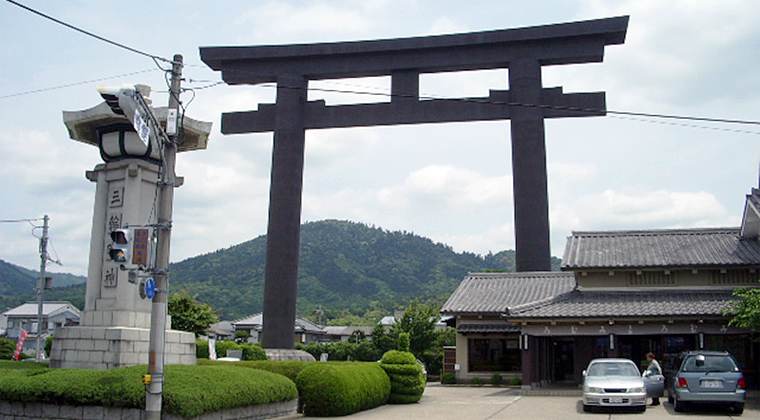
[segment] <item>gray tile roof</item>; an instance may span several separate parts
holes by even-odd
[[[457,329],[457,332],[461,334],[470,334],[468,333],[481,334],[506,333],[521,332],[521,327],[513,324],[504,322],[500,324],[460,324]]]
[[[236,328],[245,327],[250,327],[258,331],[263,329],[263,313],[258,313],[245,318],[239,319],[231,322]],[[324,329],[320,326],[312,322],[300,317],[296,317],[294,326],[295,332],[324,333]]]
[[[460,284],[441,309],[442,314],[500,314],[508,307],[548,299],[573,289],[575,282],[573,273],[553,272],[523,272],[519,273],[470,273]]]
[[[600,291],[574,290],[557,296],[552,300],[546,302],[511,306],[506,312],[509,319],[526,318],[567,318],[616,317],[681,316],[721,316],[730,302],[736,300],[730,289],[704,290],[685,290],[681,289],[667,290],[659,289],[648,291]]]
[[[562,270],[665,267],[752,266],[760,266],[760,243],[756,240],[744,240],[739,238],[739,228],[713,228],[711,229],[687,229],[624,231],[574,232],[567,242],[562,265]]]

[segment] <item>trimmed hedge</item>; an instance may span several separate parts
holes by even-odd
[[[384,371],[377,363],[312,363],[304,368],[297,376],[296,383],[299,390],[303,413],[307,416],[343,416],[376,407],[384,404],[388,401],[391,390],[391,383]]]
[[[416,403],[420,400],[424,391],[426,384],[426,380],[422,367],[417,361],[413,353],[394,350],[386,352],[383,356],[381,366],[390,379],[391,387],[391,392],[389,398],[389,403],[400,404]]]
[[[192,366],[170,365],[166,367],[166,377],[163,395],[163,412],[184,417],[193,417],[223,409],[292,400],[299,395],[294,383],[283,376],[259,370],[255,371],[233,366]],[[147,366],[138,366],[105,370],[51,369],[10,369],[0,364],[0,400],[26,402],[36,402],[75,406],[98,405],[109,407],[144,408],[145,400],[145,387],[141,381],[142,375],[147,372]]]
[[[218,357],[226,357],[227,350],[243,350],[243,355],[242,360],[268,360],[265,350],[258,344],[245,343],[239,344],[229,340],[221,340],[215,342],[215,349]],[[196,339],[196,357],[199,359],[208,359],[209,357],[208,340]]]
[[[315,362],[303,361],[251,361],[229,362],[211,361],[204,359],[198,359],[198,365],[231,365],[248,368],[264,370],[285,376],[295,382],[296,378],[301,371]]]
[[[416,360],[415,355],[410,352],[401,351],[395,350],[390,350],[383,355],[382,359],[382,363],[387,364],[417,364]]]

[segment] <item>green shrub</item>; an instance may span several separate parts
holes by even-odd
[[[399,333],[398,338],[397,349],[400,351],[405,352],[409,352],[410,346],[410,334],[407,332],[401,332],[403,333]]]
[[[15,341],[2,337],[4,338],[0,338],[0,359],[5,361],[11,359],[16,348],[17,344]]]
[[[309,416],[343,416],[382,405],[387,402],[392,388],[388,377],[377,363],[311,363],[299,373],[296,379],[304,415]]]
[[[480,385],[483,383],[481,378],[477,377],[470,379],[470,383],[474,385]]]
[[[522,381],[520,377],[512,377],[514,378],[510,379],[509,384],[514,386],[523,384],[522,383]]]
[[[7,401],[50,403],[60,405],[99,405],[108,407],[145,408],[145,387],[141,381],[142,375],[147,372],[147,365],[103,370],[26,368],[33,363],[15,363],[23,366],[27,369],[6,369],[4,364],[0,364],[0,400]],[[254,371],[230,365],[221,364],[212,366],[190,366],[172,365],[166,366],[163,400],[163,413],[186,417],[196,417],[202,414],[223,409],[292,400],[299,395],[295,384],[283,376],[263,371]]]
[[[362,361],[373,362],[378,360],[382,355],[380,351],[372,341],[365,340],[358,343],[346,342],[296,344],[296,349],[305,351],[313,356],[316,360],[320,360],[321,355],[324,353],[328,354],[328,361]]]
[[[398,404],[414,403],[420,400],[425,389],[426,381],[422,366],[418,363],[415,357],[412,353],[395,350],[392,350],[385,353],[382,358],[381,366],[390,377],[391,391],[388,402]]]
[[[493,374],[490,379],[490,383],[495,386],[498,386],[502,384],[503,382],[503,377],[499,374]]]
[[[245,343],[241,345],[243,351],[243,355],[242,360],[248,361],[261,360],[268,360],[268,358],[265,351],[260,345],[256,344]]]
[[[203,360],[198,360],[198,365],[209,365],[213,366],[220,365],[232,365],[240,367],[264,370],[286,376],[294,382],[298,374],[306,367],[316,362],[298,361],[252,361],[226,362]]]
[[[217,411],[230,408],[264,404],[272,402],[287,401],[297,398],[298,390],[292,381],[280,375],[260,370],[249,370],[234,366],[189,366],[173,365],[167,367],[166,384],[164,391],[163,405],[168,413],[173,413],[185,417],[196,417],[204,413]]]
[[[216,353],[218,358],[227,357],[227,350],[243,350],[241,345],[230,340],[222,340],[220,341],[216,341],[215,346]]]
[[[394,350],[390,350],[383,355],[382,360],[382,364],[417,364],[415,356],[411,353],[402,351]]]
[[[209,345],[207,340],[200,339],[196,338],[196,359],[209,359]]]
[[[442,374],[441,379],[441,383],[444,384],[456,384],[457,382],[456,374],[452,372],[446,372]]]

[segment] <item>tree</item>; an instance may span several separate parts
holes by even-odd
[[[391,335],[396,339],[399,333],[404,332],[408,333],[410,337],[410,342],[409,351],[420,357],[424,352],[433,348],[436,344],[436,340],[435,325],[440,318],[438,312],[434,307],[427,305],[413,302],[407,309],[399,321],[391,327]]]
[[[734,317],[729,321],[729,325],[752,330],[760,330],[760,288],[739,288],[734,291],[732,295],[741,298],[733,303],[728,313]]]
[[[172,329],[194,333],[196,337],[206,332],[211,324],[218,322],[219,318],[213,307],[198,301],[186,292],[180,292],[169,297],[168,302],[168,313],[171,317],[171,325]]]

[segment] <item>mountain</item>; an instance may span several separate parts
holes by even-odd
[[[387,313],[403,308],[414,299],[440,306],[455,289],[468,272],[491,271],[514,271],[514,251],[508,251],[482,256],[467,252],[457,253],[450,247],[408,232],[393,232],[350,221],[326,220],[302,225],[299,271],[298,314],[311,315],[318,308],[349,312],[360,317],[373,309]],[[234,319],[262,311],[266,244],[266,235],[254,239],[226,249],[188,259],[172,265],[170,273],[172,291],[186,290],[199,300],[216,308],[223,319]],[[553,258],[553,265],[558,269],[560,260]]]
[[[11,308],[36,299],[36,287],[39,276],[39,271],[31,270],[0,260],[0,312],[6,308]],[[86,282],[86,277],[68,273],[46,272],[47,275],[53,278],[53,289],[46,290],[44,297],[46,301],[61,300],[69,301],[80,309],[84,307],[84,286]]]
[[[327,220],[302,224],[297,309],[300,316],[312,316],[319,307],[330,319],[349,314],[355,318],[384,315],[406,308],[412,300],[439,306],[448,298],[468,272],[497,271],[515,271],[514,251],[503,251],[483,256],[467,252],[457,253],[451,247],[408,232],[391,231],[350,221]],[[187,291],[199,301],[213,306],[224,320],[232,320],[262,311],[267,237],[263,236],[225,249],[187,259],[170,266],[170,292]],[[0,307],[12,307],[34,299],[34,290],[38,273],[0,261]],[[71,276],[80,283],[61,288],[67,281],[59,273],[53,273],[55,287],[45,292],[45,300],[68,300],[79,308],[84,308],[85,277]],[[552,258],[553,270],[559,270],[560,259]]]
[[[29,273],[29,270],[23,268],[4,261],[0,259],[0,295],[5,296],[21,295],[34,293],[37,281],[37,277]]]

